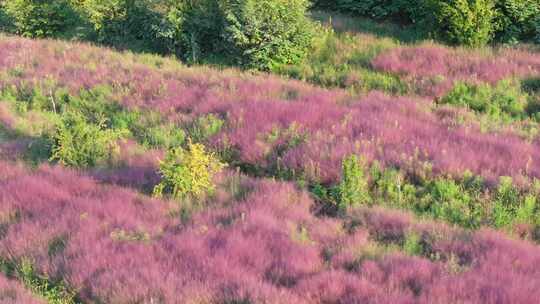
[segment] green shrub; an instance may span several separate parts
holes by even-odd
[[[311,21],[305,16],[309,4],[308,0],[229,0],[222,3],[221,7],[225,21],[225,31],[226,43],[234,48],[236,61],[244,65],[254,68],[268,70],[283,64],[290,64],[298,62],[306,56],[308,48],[312,43],[313,28]]]
[[[538,16],[534,19],[533,24],[535,31],[534,42],[538,44],[540,44],[540,16]]]
[[[164,148],[168,149],[172,147],[179,146],[185,143],[186,137],[186,133],[181,129],[177,126],[173,124],[167,124],[161,125],[153,126],[149,128],[145,128],[141,134],[135,134],[135,135],[143,145],[149,148]]]
[[[511,225],[514,220],[515,215],[516,211],[519,207],[520,201],[520,194],[517,188],[513,185],[513,181],[511,177],[506,177],[504,176],[500,178],[499,185],[496,192],[495,197],[494,206],[492,211],[492,215],[493,225],[496,227],[506,227]]]
[[[92,124],[88,123],[83,115],[76,112],[71,111],[64,114],[55,132],[51,138],[52,154],[50,158],[51,161],[57,161],[62,164],[67,166],[87,168],[95,166],[111,159],[116,149],[116,141],[120,135],[116,132],[105,128],[105,123]]]
[[[398,170],[394,169],[390,169],[382,170],[378,169],[378,165],[373,165],[371,169],[372,173],[372,177],[374,192],[377,197],[380,197],[390,204],[394,204],[400,206],[404,204],[408,199],[407,195],[404,192],[406,184],[405,178],[403,174]]]
[[[517,208],[516,213],[514,220],[515,223],[520,223],[529,224],[533,225],[536,224],[537,212],[537,199],[536,195],[530,194],[525,196],[521,205]]]
[[[539,93],[540,93],[540,77],[534,77],[530,78],[527,78],[522,80],[521,85],[522,89],[526,92],[534,94]]]
[[[170,37],[173,42],[174,53],[178,56],[190,62],[194,63],[202,60],[211,61],[213,56],[224,57],[227,50],[222,42],[222,36],[224,22],[220,12],[217,0],[201,0],[199,1],[176,1],[172,2],[168,9],[167,18],[168,23],[171,30]]]
[[[481,214],[478,207],[470,196],[468,192],[459,185],[453,179],[443,179],[441,178],[431,183],[428,187],[428,195],[422,199],[428,200],[428,208],[433,217],[438,219],[442,219],[461,226],[471,228],[480,226],[481,220]]]
[[[320,0],[314,1],[314,5],[319,8],[338,10],[359,15],[366,16],[377,19],[386,19],[391,18],[403,23],[416,23],[422,21],[429,13],[426,9],[429,4],[427,0]]]
[[[165,158],[160,164],[159,171],[162,177],[161,181],[154,189],[154,195],[160,197],[166,194],[170,194],[172,198],[179,199],[184,198],[188,196],[197,198],[214,190],[213,177],[225,167],[216,157],[213,153],[206,152],[203,145],[189,142],[187,149],[180,148],[173,148],[169,150]]]
[[[429,33],[433,34],[451,43],[473,46],[479,46],[488,43],[496,30],[503,30],[498,24],[508,20],[512,22],[517,21],[515,17],[510,16],[506,19],[502,18],[495,8],[495,1],[503,2],[508,1],[530,1],[528,0],[381,0],[338,0],[334,1],[326,0],[315,1],[315,6],[324,9],[333,9],[377,19],[392,19],[402,23],[415,25],[414,29],[423,36]],[[497,8],[503,6],[497,4]]]
[[[495,0],[495,8],[497,12],[495,22],[497,30],[496,33],[496,37],[498,41],[509,43],[515,43],[524,40],[530,40],[534,39],[536,31],[535,26],[535,22],[540,15],[540,2],[533,0]]]
[[[2,31],[11,32],[13,31],[13,22],[10,17],[6,12],[5,5],[4,3],[0,1],[0,28]]]
[[[413,256],[420,256],[424,253],[424,249],[422,245],[422,239],[420,235],[418,233],[414,232],[408,232],[405,236],[403,246],[403,251],[407,254]]]
[[[191,138],[196,142],[202,142],[208,139],[214,135],[220,132],[224,124],[224,121],[212,113],[207,115],[201,116],[196,119],[192,125],[189,131]]]
[[[470,84],[462,82],[458,82],[450,92],[439,100],[440,103],[466,107],[476,112],[489,115],[493,119],[507,121],[527,118],[527,103],[528,95],[522,91],[521,87],[512,81],[507,80],[499,82],[495,87],[485,84]]]
[[[13,22],[16,33],[26,37],[51,37],[59,35],[73,26],[76,19],[76,15],[69,0],[4,0],[4,6],[5,12],[8,18]]]
[[[227,0],[223,1],[211,0],[193,1],[180,1],[171,6],[168,15],[168,20],[176,32],[174,36],[178,43],[178,52],[185,58],[195,62],[200,60],[209,61],[217,60],[229,63],[239,64],[249,68],[268,70],[283,64],[295,63],[304,58],[311,43],[313,32],[313,25],[306,15],[308,6],[308,0]]]
[[[342,165],[342,178],[338,187],[339,199],[340,197],[339,203],[342,208],[359,204],[370,203],[370,197],[368,179],[366,172],[367,165],[365,160],[361,157],[355,155],[351,155],[343,160]]]
[[[536,225],[539,223],[538,218],[538,203],[537,199],[538,193],[538,183],[536,180],[533,184],[533,189],[523,194],[514,186],[510,177],[501,177],[499,185],[496,192],[494,206],[492,212],[492,222],[495,227],[510,227],[515,224],[525,224]]]
[[[167,50],[166,45],[166,34],[164,33],[167,29],[162,27],[162,23],[163,16],[154,8],[153,1],[149,0],[81,0],[79,6],[79,11],[88,21],[95,31],[96,37],[99,42],[116,46],[123,47],[127,46],[135,50],[164,52]]]
[[[495,30],[494,21],[496,14],[494,8],[493,0],[445,0],[441,1],[436,1],[436,12],[439,31],[444,39],[451,43],[476,47],[482,46],[490,42]]]

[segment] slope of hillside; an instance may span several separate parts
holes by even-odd
[[[275,76],[184,66],[171,59],[113,51],[84,44],[1,36],[0,41],[0,270],[50,303],[525,303],[540,297],[540,234],[538,180],[540,176],[540,141],[525,123],[534,124],[537,91],[525,88],[539,75],[540,54],[523,51],[504,51],[496,56],[432,46],[390,48],[377,55],[370,66],[420,88],[408,96],[392,96],[376,91],[360,95],[342,89],[325,89]],[[229,166],[217,176],[215,193],[199,199],[166,199],[151,197],[152,188],[160,181],[159,161],[168,149],[192,142],[202,143]],[[496,83],[508,77],[523,84],[523,100],[494,93],[485,98],[527,102],[527,107],[509,121],[494,119],[491,112],[441,103],[459,81]],[[99,134],[114,134],[113,144],[102,159],[77,166],[57,157],[58,130],[75,114],[84,117],[83,125]],[[360,165],[369,199],[345,207],[339,200],[346,175],[345,159],[353,154],[362,155]],[[7,281],[14,296],[8,296],[8,303],[26,303],[24,288]],[[100,141],[73,142],[74,147],[98,146]]]

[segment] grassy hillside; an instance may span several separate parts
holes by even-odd
[[[53,303],[525,303],[540,296],[540,181],[540,144],[537,133],[540,108],[540,54],[526,47],[476,50],[443,47],[432,42],[421,42],[383,24],[373,24],[369,33],[347,24],[352,20],[332,18],[336,30],[325,27],[326,37],[304,62],[275,72],[283,76],[204,67],[187,67],[170,58],[115,51],[79,43],[0,36],[0,271],[0,299],[17,303],[44,302]],[[165,179],[163,162],[175,147],[191,153],[199,143],[206,154],[184,154],[179,161],[202,166],[205,158],[215,158],[227,166],[213,177],[212,192],[181,197],[152,195],[156,185]]]

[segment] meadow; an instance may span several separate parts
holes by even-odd
[[[531,303],[540,297],[540,157],[540,55],[536,46],[525,44],[476,48],[452,47],[418,37],[392,23],[319,11],[312,14],[320,23],[321,32],[307,58],[263,73],[214,64],[188,65],[170,57],[117,50],[91,44],[50,39],[32,39],[4,34],[0,35],[0,303],[242,303]]]

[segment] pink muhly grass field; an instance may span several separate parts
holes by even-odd
[[[511,240],[493,231],[468,232],[429,223],[413,224],[413,218],[405,214],[378,209],[362,209],[352,214],[362,225],[347,233],[336,220],[315,217],[310,210],[313,202],[306,193],[300,192],[290,184],[267,181],[252,181],[246,196],[232,204],[216,201],[215,206],[196,213],[191,222],[182,224],[174,215],[175,203],[149,199],[129,190],[97,184],[91,179],[61,168],[44,166],[33,172],[8,163],[0,163],[0,213],[18,216],[8,217],[6,235],[0,242],[0,255],[15,260],[24,257],[34,261],[37,270],[53,278],[61,278],[86,301],[119,302],[156,301],[166,303],[249,301],[253,303],[391,303],[431,303],[435,298],[447,302],[502,303],[514,300],[524,302],[539,297],[540,248],[522,241]],[[398,243],[410,230],[419,232],[429,242],[431,250],[441,254],[437,260],[392,253],[361,260],[363,249],[375,240]],[[456,257],[450,265],[450,254]]]
[[[45,304],[46,302],[35,297],[19,283],[15,281],[11,280],[0,274],[0,303],[5,304]]]
[[[431,111],[431,103],[412,98],[386,96],[380,93],[373,93],[361,98],[353,98],[342,90],[325,90],[295,81],[287,81],[271,76],[254,76],[230,70],[219,73],[208,68],[175,67],[169,59],[155,58],[153,67],[134,55],[116,53],[82,44],[70,44],[52,41],[35,41],[18,38],[11,38],[0,41],[2,60],[0,64],[4,69],[19,68],[23,75],[5,81],[17,83],[41,83],[46,76],[55,80],[58,86],[66,86],[74,90],[106,84],[113,88],[115,100],[129,108],[142,108],[158,111],[170,120],[177,123],[193,121],[198,116],[213,113],[225,120],[224,129],[207,142],[215,148],[232,152],[236,161],[270,170],[277,167],[305,175],[310,179],[323,182],[335,182],[338,178],[342,157],[352,153],[363,153],[370,159],[377,159],[386,165],[415,170],[418,163],[429,163],[435,173],[459,175],[466,169],[495,182],[501,174],[519,178],[523,176],[540,177],[540,150],[537,141],[529,143],[510,133],[484,133],[474,126],[450,126]],[[461,56],[459,52],[433,46],[391,50],[375,59],[374,66],[388,71],[421,77],[443,75],[452,81],[470,75],[484,81],[497,81],[502,72],[526,75],[540,69],[540,59],[535,55],[517,51],[502,51],[498,58],[473,54]],[[145,160],[127,167],[125,176],[139,176],[151,180],[151,161]],[[101,171],[96,176],[124,185],[144,186],[136,178],[126,179],[119,174]],[[499,73],[489,69],[502,69]]]
[[[459,80],[475,82],[479,81],[493,84],[505,78],[514,77],[521,78],[540,74],[540,55],[528,52],[516,50],[503,50],[497,51],[493,54],[487,55],[461,50],[454,50],[437,46],[428,45],[424,46],[401,48],[396,48],[381,54],[372,61],[372,66],[376,69],[405,76],[413,80],[421,95],[435,97],[439,97],[451,89],[454,82]]]

